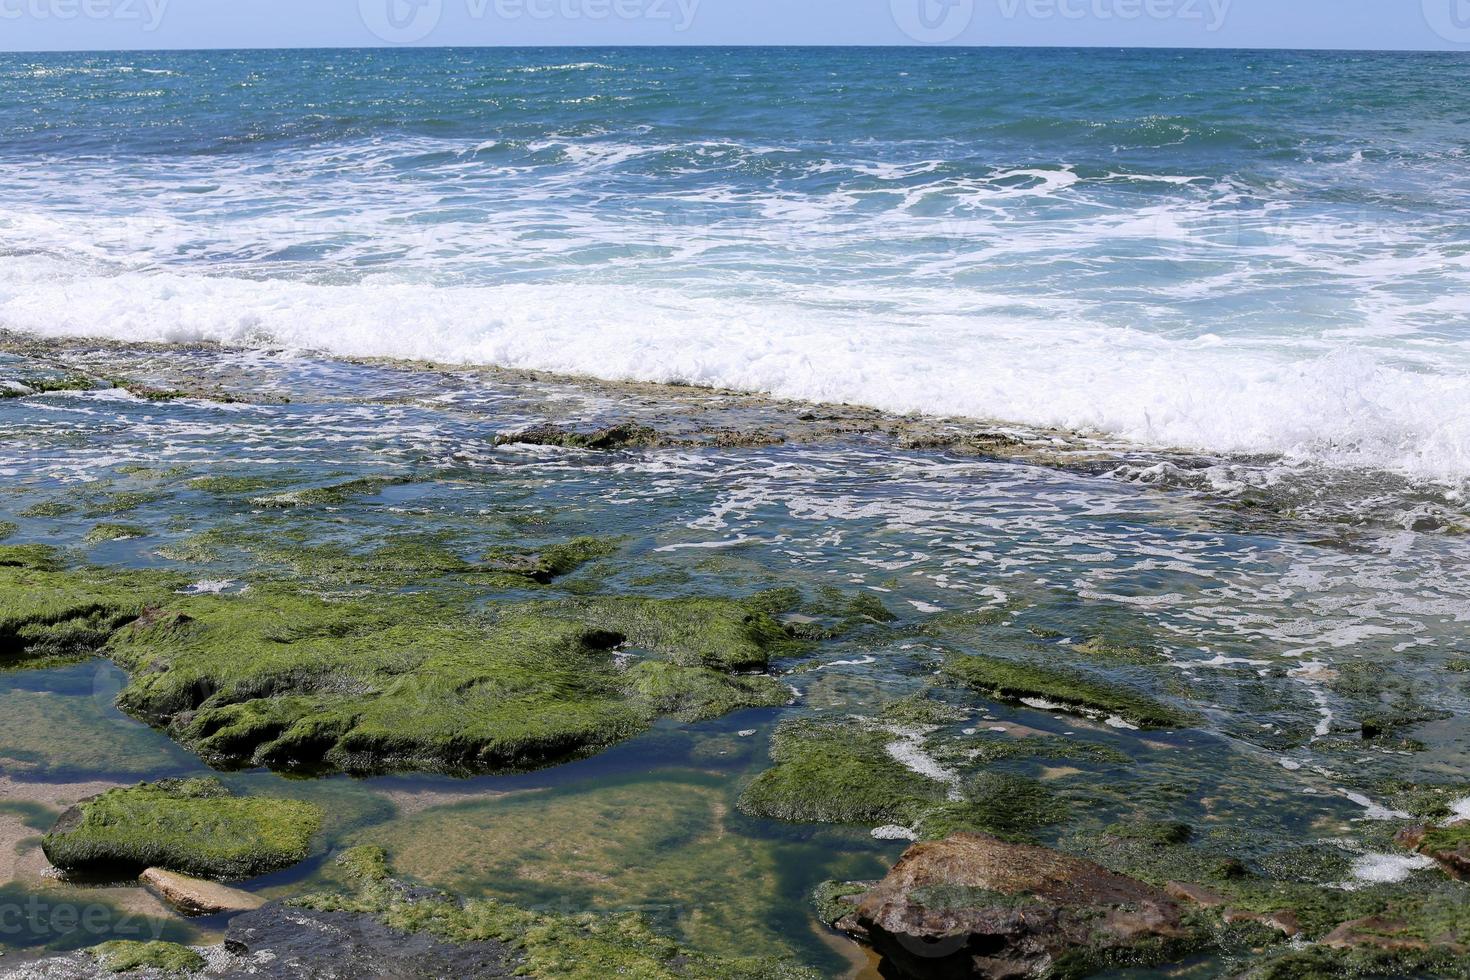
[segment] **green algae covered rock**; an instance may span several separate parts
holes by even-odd
[[[63,571],[56,551],[41,545],[0,546],[0,669],[19,666],[32,667],[49,666],[94,656],[116,629],[139,616],[148,603],[168,594],[177,584],[171,577],[148,572],[114,573],[98,570]]]
[[[471,771],[528,769],[583,755],[644,731],[662,714],[701,719],[739,708],[783,705],[790,695],[772,677],[731,676],[728,666],[760,667],[786,635],[773,621],[737,600],[569,600],[505,605],[473,620],[420,595],[331,601],[281,587],[261,586],[244,595],[190,597],[144,615],[112,638],[108,653],[133,677],[118,702],[126,710],[159,726],[216,766],[264,765],[286,770],[370,772],[397,769]],[[640,644],[649,655],[630,664],[620,648]]]
[[[199,972],[205,968],[206,962],[200,954],[189,947],[170,942],[154,941],[145,942],[120,940],[101,944],[90,951],[103,969],[113,973],[124,973],[139,969],[151,969],[167,973],[184,974]]]
[[[494,900],[478,898],[462,901],[450,896],[405,887],[391,878],[384,851],[367,845],[346,851],[338,863],[356,891],[351,893],[323,893],[304,897],[293,903],[307,910],[366,914],[403,933],[429,932],[450,941],[467,942],[493,940],[513,948],[521,959],[517,974],[550,980],[603,980],[612,975],[650,980],[817,980],[815,972],[777,960],[760,957],[726,959],[700,955],[656,931],[639,915],[565,915],[527,910]]]
[[[465,594],[399,593],[327,597],[279,583],[258,583],[235,595],[184,595],[180,576],[142,570],[64,569],[56,552],[40,546],[0,547],[0,666],[45,666],[104,653],[131,676],[117,703],[218,767],[262,766],[301,772],[420,770],[460,772],[524,770],[583,756],[645,731],[661,716],[697,721],[745,708],[784,706],[791,692],[774,678],[760,673],[774,657],[804,650],[772,615],[791,596],[766,593],[746,599],[605,597],[495,603],[470,615]],[[614,544],[593,538],[535,552],[533,570],[556,575],[609,551]]]
[[[925,754],[920,730],[850,718],[788,721],[779,727],[771,742],[772,767],[758,775],[741,794],[738,808],[752,816],[795,822],[831,823],[902,828],[923,839],[941,838],[957,831],[982,830],[1008,839],[1027,840],[1036,829],[1061,821],[1067,814],[1066,806],[1038,781],[1007,773],[981,772],[965,779]]]
[[[944,675],[997,698],[1056,706],[1060,709],[1103,716],[1137,727],[1150,729],[1189,727],[1199,720],[1191,715],[1123,687],[1094,680],[1079,673],[991,656],[954,654],[945,659],[941,669]]]
[[[786,821],[846,824],[913,824],[925,810],[944,804],[948,786],[915,772],[890,756],[884,749],[895,737],[882,729],[866,729],[845,719],[836,721],[799,720],[782,723],[771,741],[772,767],[759,775],[744,789],[738,807],[749,815]]]
[[[486,570],[524,579],[537,584],[547,584],[555,579],[571,573],[588,562],[611,556],[618,548],[618,540],[584,536],[538,549],[512,548],[497,548],[484,556]]]
[[[661,654],[679,666],[702,666],[731,672],[766,669],[773,656],[795,653],[804,648],[772,617],[772,595],[785,602],[785,594],[763,593],[745,600],[700,597],[669,599],[651,598],[589,597],[530,603],[523,607],[539,616],[573,621],[616,631],[628,645]]]
[[[109,791],[71,807],[43,839],[42,848],[52,864],[68,872],[136,873],[154,866],[197,877],[242,880],[285,868],[304,860],[324,815],[316,805],[293,800],[235,796],[212,777],[165,781]]]

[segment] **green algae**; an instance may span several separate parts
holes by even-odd
[[[107,651],[133,678],[118,700],[122,709],[151,722],[216,766],[263,765],[278,769],[367,772],[391,769],[511,770],[537,767],[594,751],[643,731],[662,714],[701,719],[738,708],[783,704],[788,697],[771,678],[729,676],[728,667],[762,665],[769,645],[785,635],[736,600],[571,600],[514,604],[492,609],[482,620],[469,619],[422,595],[333,601],[264,583],[244,595],[180,597],[114,635]],[[625,666],[615,648],[636,636],[661,657]]]
[[[411,477],[397,476],[393,477],[364,477],[326,486],[287,491],[272,495],[252,498],[250,502],[253,506],[265,509],[288,509],[313,506],[335,506],[344,504],[354,498],[380,495],[387,488],[412,482]]]
[[[759,607],[769,599],[568,599],[499,605],[472,619],[432,596],[399,596],[334,601],[265,582],[234,596],[179,596],[179,578],[152,572],[62,571],[57,553],[38,546],[0,547],[0,652],[11,665],[58,664],[104,651],[132,677],[117,702],[215,765],[358,772],[400,768],[506,770],[530,768],[586,754],[639,733],[663,715],[697,721],[742,708],[780,706],[790,694],[771,677],[733,674],[766,666],[773,651],[792,649],[789,635]],[[417,550],[395,558],[420,574],[424,556]],[[634,663],[618,651],[626,644],[639,648]],[[601,547],[583,543],[578,555]]]
[[[1470,844],[1470,821],[1451,825],[1447,827],[1433,829],[1426,833],[1418,849],[1424,853],[1430,853],[1444,851],[1454,851]]]
[[[969,715],[966,710],[933,698],[929,691],[919,691],[909,695],[889,702],[880,708],[879,715],[884,721],[902,725],[923,726],[938,726],[962,720]]]
[[[166,973],[185,974],[198,972],[204,969],[206,962],[198,952],[186,946],[169,942],[117,940],[98,945],[89,951],[96,958],[103,969],[115,973],[124,973],[139,969],[157,970]]]
[[[849,719],[831,720],[798,719],[781,723],[773,737],[770,752],[773,767],[756,776],[739,797],[739,809],[752,816],[792,822],[910,826],[947,800],[948,786],[913,771],[890,756],[885,747],[896,739],[889,731],[858,724]]]
[[[92,499],[86,505],[83,511],[84,516],[94,518],[112,516],[132,511],[164,499],[165,494],[155,491],[123,491]]]
[[[96,655],[117,628],[139,616],[147,604],[166,592],[173,580],[151,573],[112,573],[100,570],[60,571],[60,556],[52,549],[41,545],[0,546],[0,667],[29,667],[52,666]]]
[[[381,848],[364,846],[346,851],[338,861],[356,889],[354,894],[319,893],[302,897],[293,904],[321,911],[340,911],[372,915],[392,928],[409,933],[425,931],[455,942],[493,940],[509,945],[523,957],[520,974],[550,980],[600,980],[609,975],[661,980],[816,980],[817,974],[776,958],[744,956],[721,958],[695,952],[654,930],[648,920],[637,913],[576,915],[531,911],[494,899],[476,897],[462,902],[448,895],[411,895],[391,879],[385,852]]]
[[[216,475],[193,479],[188,482],[188,487],[202,492],[221,495],[240,495],[260,492],[278,485],[278,480],[265,477],[249,476]]]
[[[234,796],[214,778],[195,778],[139,784],[131,788],[111,790],[77,805],[59,820],[41,843],[48,859],[57,867],[69,872],[138,872],[151,866],[199,877],[240,880],[289,867],[308,857],[311,839],[323,823],[320,808],[297,800]]]
[[[941,839],[958,832],[980,830],[1006,840],[1031,842],[1037,830],[1065,821],[1070,815],[1070,807],[1041,782],[1004,772],[982,772],[964,781],[960,789],[961,800],[930,809],[921,814],[917,822],[917,830],[922,839]]]
[[[695,949],[718,955],[738,955],[754,950],[790,950],[807,938],[788,927],[804,918],[805,908],[787,895],[792,877],[802,866],[831,859],[813,845],[794,846],[739,833],[744,820],[731,813],[724,778],[701,773],[676,771],[442,805],[350,836],[347,842],[381,844],[391,856],[393,866],[413,880],[463,894],[487,896],[526,907],[603,913],[638,909]],[[875,857],[856,863],[844,859],[832,873],[878,874],[883,867]]]
[[[1129,755],[1112,747],[1078,739],[1053,736],[1030,735],[1019,738],[988,733],[978,733],[973,740],[949,742],[938,746],[932,754],[941,762],[986,764],[1005,761],[1032,760],[1073,761],[1115,766],[1132,766],[1135,762]]]
[[[634,664],[626,671],[626,692],[650,714],[670,716],[688,722],[709,720],[738,710],[761,707],[770,708],[783,706],[791,700],[791,691],[777,680],[766,676],[732,676],[706,667],[691,667],[655,661]]]
[[[0,520],[0,542],[11,537],[19,531],[19,527],[16,523],[6,520]]]
[[[829,928],[835,928],[838,922],[850,914],[855,906],[855,900],[871,888],[873,882],[849,882],[830,880],[821,883],[812,891],[811,903],[818,920]]]
[[[84,539],[87,543],[101,543],[145,537],[149,534],[148,529],[140,526],[115,523],[101,523],[94,526],[87,534]]]
[[[54,518],[68,515],[77,511],[77,504],[61,500],[54,499],[37,503],[20,511],[20,516],[32,518]]]
[[[592,537],[579,537],[567,542],[553,544],[539,549],[517,548],[497,548],[485,554],[482,559],[490,570],[539,584],[547,584],[578,569],[584,564],[616,554],[620,544],[620,540]]]
[[[90,378],[78,374],[59,377],[30,377],[19,381],[21,388],[9,387],[0,389],[0,399],[13,399],[48,393],[92,390],[98,386],[96,382]]]
[[[1128,825],[1115,825],[1100,833],[1076,835],[1065,846],[1114,870],[1159,886],[1175,880],[1200,884],[1222,896],[1230,909],[1267,915],[1289,909],[1300,922],[1303,938],[1315,942],[1345,922],[1372,916],[1402,923],[1397,938],[1425,946],[1422,950],[1401,949],[1392,956],[1375,957],[1379,966],[1395,966],[1386,975],[1414,975],[1421,969],[1435,975],[1460,976],[1464,973],[1442,972],[1446,957],[1443,943],[1470,945],[1470,886],[1429,876],[1388,883],[1358,883],[1352,888],[1339,887],[1351,866],[1346,854],[1295,854],[1279,848],[1269,857],[1247,863],[1196,840],[1198,833],[1185,836],[1172,822],[1135,821]],[[1352,954],[1360,959],[1365,950]]]
[[[496,438],[495,445],[541,445],[584,450],[611,451],[654,446],[662,440],[660,435],[654,428],[634,423],[621,423],[590,431],[580,432],[551,424],[534,427],[518,433],[503,435]]]
[[[619,635],[621,644],[663,655],[673,664],[729,671],[764,670],[775,656],[791,656],[808,649],[771,616],[772,595],[763,593],[747,599],[697,598],[582,597],[525,603],[517,607],[536,616],[572,621]],[[787,600],[785,594],[774,597],[778,604]]]
[[[1011,701],[1033,700],[1059,705],[1062,709],[1115,716],[1140,728],[1183,728],[1195,724],[1198,719],[1153,699],[1118,686],[1095,681],[1079,673],[985,655],[952,654],[944,660],[941,670],[944,675],[994,697]]]
[[[905,765],[893,749],[919,736],[920,730],[879,725],[852,718],[835,719],[801,719],[783,722],[771,740],[771,767],[753,778],[741,795],[737,806],[749,816],[793,822],[856,825],[896,825],[908,828],[924,839],[938,839],[959,831],[982,831],[1013,840],[1029,840],[1036,830],[1067,818],[1069,808],[1038,781],[1010,773],[980,772],[958,783],[932,778]]]

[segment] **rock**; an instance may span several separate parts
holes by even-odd
[[[1441,828],[1426,826],[1408,828],[1400,832],[1394,839],[1399,845],[1434,859],[1453,877],[1462,880],[1470,880],[1470,821],[1458,821]]]
[[[1165,893],[1176,900],[1186,901],[1203,908],[1215,908],[1225,904],[1226,899],[1213,891],[1198,885],[1175,881],[1168,881],[1164,887]]]
[[[1228,908],[1221,913],[1222,920],[1227,924],[1250,922],[1276,929],[1289,938],[1296,936],[1301,932],[1301,926],[1296,914],[1288,910],[1283,910],[1267,914]]]
[[[854,911],[841,925],[864,935],[884,956],[893,977],[920,980],[1041,977],[1063,967],[1070,976],[1086,975],[1114,963],[1142,964],[1164,962],[1181,956],[1203,939],[1185,924],[1179,905],[1163,891],[1090,862],[1041,847],[1008,843],[987,835],[961,833],[942,841],[917,844],[910,848],[882,881],[857,899]]]
[[[252,911],[261,907],[266,901],[255,894],[158,868],[148,868],[138,878],[148,890],[186,916],[195,916]]]
[[[235,796],[214,778],[168,779],[112,790],[83,801],[64,813],[41,843],[48,860],[63,871],[92,875],[131,877],[150,867],[227,880],[242,880],[289,867],[308,857],[311,840],[324,818],[318,806],[297,800]]]
[[[307,910],[274,903],[231,920],[225,939],[225,950],[243,962],[240,969],[222,971],[222,977],[297,978],[431,978],[436,977],[497,978],[514,976],[522,958],[508,945],[494,941],[455,942],[436,937],[432,932],[408,933],[395,930],[372,916],[344,912]]]
[[[1338,926],[1320,940],[1322,946],[1339,949],[1370,947],[1392,952],[1428,950],[1428,944],[1421,939],[1408,934],[1411,928],[1407,922],[1374,915],[1348,921]]]
[[[588,432],[580,432],[552,424],[539,425],[517,433],[498,436],[495,445],[543,445],[586,450],[611,451],[632,448],[643,448],[657,445],[661,440],[660,434],[652,428],[638,423],[624,422]]]

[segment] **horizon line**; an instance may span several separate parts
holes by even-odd
[[[1045,45],[1016,43],[974,44],[946,44],[884,43],[856,44],[820,43],[733,43],[729,44],[689,43],[659,44],[638,43],[616,44],[443,44],[317,44],[309,45],[165,47],[0,49],[0,55],[79,54],[154,54],[279,52],[284,51],[373,51],[584,50],[740,50],[785,49],[937,51],[1029,50],[1036,51],[1158,51],[1236,53],[1432,54],[1470,55],[1470,47],[1416,48],[1368,48],[1346,47],[1146,45],[1072,44]]]

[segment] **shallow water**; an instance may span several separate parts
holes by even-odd
[[[1244,858],[1268,864],[1310,861],[1327,882],[1426,872],[1382,860],[1403,782],[1431,783],[1470,798],[1470,674],[1470,538],[1381,528],[1284,524],[1196,493],[1142,489],[1126,482],[1018,462],[900,449],[867,435],[757,448],[683,447],[608,454],[492,444],[494,435],[548,417],[588,424],[676,410],[596,387],[262,354],[71,351],[65,359],[101,375],[143,377],[152,384],[220,385],[249,401],[145,401],[116,388],[0,400],[0,518],[18,526],[8,543],[48,542],[87,562],[186,569],[199,590],[236,591],[264,572],[300,572],[302,548],[371,545],[398,534],[433,535],[467,557],[501,543],[562,540],[577,534],[624,535],[623,551],[552,588],[651,595],[738,594],[784,585],[877,597],[894,615],[784,664],[794,703],[691,726],[670,723],[590,759],[525,775],[298,780],[258,771],[225,777],[242,788],[318,798],[330,814],[320,853],[355,842],[383,843],[401,873],[441,886],[561,910],[643,909],[668,931],[715,953],[784,950],[838,977],[853,954],[813,924],[806,896],[819,880],[877,877],[905,846],[857,828],[786,825],[742,816],[733,805],[742,785],[766,765],[766,739],[782,717],[874,713],[884,702],[925,687],[945,651],[1012,653],[1082,668],[1203,714],[1198,731],[1149,732],[951,691],[967,716],[911,743],[913,764],[949,779],[938,756],[1039,733],[1123,753],[1058,764],[1012,758],[992,768],[1040,779],[1070,806],[1069,819],[1041,833],[1050,842],[1131,815],[1182,819]],[[122,674],[102,662],[0,675],[0,755],[6,774],[34,782],[126,781],[204,771],[198,760],[112,706]],[[407,475],[413,481],[326,508],[268,511],[187,485],[191,478],[224,474],[258,476],[266,486],[333,482],[364,475]],[[1429,719],[1365,740],[1362,719],[1394,705]],[[251,885],[282,896],[319,879],[319,859]],[[1085,643],[1097,635],[1155,651],[1149,658],[1108,660]],[[56,367],[10,354],[0,375],[31,378]],[[98,523],[134,525],[141,537],[87,541]],[[20,885],[54,897],[68,886],[35,880]],[[0,935],[6,946],[36,948],[37,936]]]

